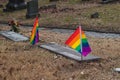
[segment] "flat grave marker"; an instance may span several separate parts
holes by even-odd
[[[120,68],[114,68],[114,69],[115,72],[119,72],[120,74]]]
[[[51,51],[57,53],[55,54],[59,54],[67,57],[78,61],[86,61],[93,60],[97,60],[101,58],[97,56],[94,56],[90,54],[87,56],[82,58],[84,59],[81,60],[81,54],[74,50],[68,47],[66,47],[59,45],[55,43],[48,43],[46,44],[40,45],[40,47]]]
[[[2,36],[6,36],[4,37],[11,39],[9,40],[18,41],[27,41],[29,38],[26,37],[18,33],[17,33],[10,31],[0,31],[0,33]]]

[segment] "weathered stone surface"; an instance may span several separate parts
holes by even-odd
[[[120,72],[120,68],[114,68],[115,73],[116,72]]]
[[[37,15],[39,18],[40,15],[38,11],[38,0],[33,0],[35,1],[31,1],[27,2],[27,9],[26,18],[35,18]]]
[[[66,47],[59,45],[55,43],[50,43],[46,44],[40,45],[40,47],[44,48],[56,53],[57,54],[59,54],[67,57],[78,61],[87,61],[92,60],[96,60],[100,59],[100,57],[94,56],[90,54],[87,56],[82,58],[84,59],[81,60],[81,54],[74,50],[68,47]]]
[[[4,36],[9,39],[10,39],[14,41],[24,41],[28,40],[28,38],[20,34],[10,31],[0,31],[0,34]]]

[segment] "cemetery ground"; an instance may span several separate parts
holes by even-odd
[[[120,22],[120,3],[118,2],[107,4],[100,4],[100,1],[102,0],[92,0],[83,2],[78,0],[63,0],[65,1],[59,0],[61,1],[56,2],[56,9],[53,9],[53,7],[44,7],[54,3],[50,3],[49,0],[38,0],[39,4],[39,9],[40,17],[39,19],[40,27],[49,27],[66,28],[70,28],[74,29],[78,26],[75,26],[80,24],[82,25],[84,30],[88,30],[104,32],[113,32],[120,33],[120,26],[119,28]],[[6,12],[8,13],[3,12],[3,8],[0,8],[0,22],[3,21],[7,22],[13,18],[21,22],[22,24],[31,25],[33,24],[34,19],[26,19],[26,10],[27,9],[18,11],[10,12]],[[98,18],[91,18],[91,15],[97,12],[98,12],[99,15]],[[3,1],[5,2],[2,2],[4,7],[7,2]],[[28,1],[30,0],[26,0],[24,1]]]
[[[45,43],[51,42],[55,42],[64,46],[65,46],[64,43],[66,39],[70,36],[70,33],[61,33],[53,32],[49,30],[45,29],[46,30],[40,30],[39,32],[40,38],[40,42],[36,45],[34,46],[30,45],[29,41],[21,42],[14,42],[0,35],[0,80],[120,80],[120,74],[116,72],[113,71],[114,68],[120,67],[120,46],[120,39],[118,38],[97,38],[89,36],[87,36],[89,42],[92,49],[92,53],[91,54],[101,57],[102,59],[97,61],[79,62],[69,59],[60,55],[57,55],[47,50],[40,48],[39,45]],[[78,26],[75,25],[81,24],[83,29],[84,30],[91,30],[96,31],[109,32],[120,33],[120,29],[119,25],[120,19],[120,4],[119,2],[110,4],[98,4],[99,0],[96,0],[96,2],[91,2],[81,3],[75,2],[72,0],[67,0],[67,2],[63,1],[64,2],[60,1],[56,3],[57,9],[55,10],[51,9],[45,10],[39,10],[40,15],[39,21],[40,27],[49,27],[66,28],[70,28],[74,29]],[[16,19],[22,23],[23,24],[32,25],[34,21],[34,19],[26,19],[25,17],[26,13],[26,9],[24,10],[17,11],[4,13],[2,10],[4,8],[0,8],[0,21],[4,21],[7,22],[12,19]],[[31,29],[29,28],[20,27],[20,34],[30,37],[31,31]],[[39,8],[42,6],[47,5],[49,4],[48,0],[38,0],[39,2]],[[10,30],[10,26],[8,26],[0,25],[0,31],[5,30]],[[96,12],[100,13],[99,14],[99,18],[94,18],[90,19],[91,15],[92,14]],[[7,3],[6,0],[2,3],[3,6]],[[0,3],[4,0],[0,0]]]
[[[53,32],[49,30],[45,29],[39,31],[40,38],[40,42],[36,45],[32,46],[33,45],[30,45],[29,41],[21,42],[14,42],[0,35],[0,80],[120,80],[120,74],[116,72],[113,71],[113,68],[120,67],[120,46],[120,39],[118,38],[98,38],[87,36],[91,47],[92,48],[92,52],[91,54],[101,57],[102,59],[97,61],[79,62],[69,59],[60,55],[57,55],[47,50],[40,48],[39,45],[44,43],[55,42],[64,46],[64,43],[66,39],[70,36],[70,33],[63,33]],[[20,33],[25,36],[30,37],[31,32],[31,28],[28,28],[20,27]],[[0,31],[5,30],[10,30],[10,27],[8,26],[0,25]]]

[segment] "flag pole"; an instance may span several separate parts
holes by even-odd
[[[81,62],[83,59],[83,57],[81,53]]]
[[[80,34],[80,38],[81,46],[80,44],[81,50],[81,62],[83,60],[82,51],[82,39],[81,41],[82,37],[81,32],[82,34],[81,26],[79,25]]]

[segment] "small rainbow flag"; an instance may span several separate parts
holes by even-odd
[[[89,45],[85,34],[84,31],[81,30],[81,26],[79,26],[75,31],[68,39],[65,43],[65,44],[74,49],[81,53],[83,56],[87,56],[91,51],[91,49]]]
[[[30,43],[33,45],[37,43],[38,43],[39,39],[39,35],[38,28],[39,27],[38,24],[38,17],[36,17],[33,27],[30,40]]]

